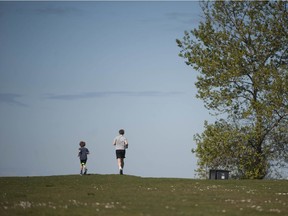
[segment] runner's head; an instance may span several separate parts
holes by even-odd
[[[124,135],[125,132],[124,129],[120,129],[119,132],[120,135]]]
[[[80,141],[79,145],[82,147],[83,147],[87,144],[83,141]]]

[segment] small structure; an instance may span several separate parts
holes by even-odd
[[[231,171],[223,170],[209,170],[209,179],[215,179],[224,180],[229,178],[229,172]]]

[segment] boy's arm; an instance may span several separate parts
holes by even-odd
[[[78,152],[78,157],[80,157],[81,149],[79,149]]]

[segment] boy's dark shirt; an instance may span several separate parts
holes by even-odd
[[[89,154],[89,150],[85,147],[81,147],[80,149],[79,147],[79,155],[78,153],[80,160],[87,160],[87,155]]]

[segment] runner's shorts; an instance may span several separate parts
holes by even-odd
[[[125,155],[126,151],[124,150],[116,150],[116,156],[117,160],[119,158],[125,158]]]
[[[87,161],[87,159],[83,160],[80,160],[80,164],[85,165]]]

